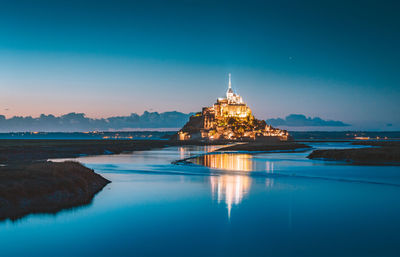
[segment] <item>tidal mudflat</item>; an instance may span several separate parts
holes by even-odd
[[[67,161],[62,163],[56,162],[38,162],[30,164],[10,165],[6,165],[0,168],[0,220],[5,219],[16,219],[31,213],[55,213],[66,208],[70,208],[90,203],[94,195],[110,182],[92,170],[76,162]]]
[[[398,256],[400,252],[399,240],[400,217],[400,168],[396,166],[354,166],[341,163],[306,159],[310,152],[294,153],[276,153],[238,154],[230,153],[207,155],[201,154],[217,149],[219,146],[175,146],[128,154],[82,157],[75,159],[111,181],[94,199],[90,205],[53,214],[33,214],[16,221],[3,221],[0,225],[0,244],[3,256],[85,256],[89,255],[104,256],[266,256],[350,256]],[[311,145],[317,149],[355,147],[345,143],[325,143]],[[198,156],[190,160],[193,164],[177,165],[171,164],[174,160],[186,158],[190,156]],[[23,240],[24,248],[19,244]]]
[[[366,141],[364,142],[353,142],[352,145],[360,145],[369,146],[371,147],[340,149],[330,149],[316,150],[311,153],[307,158],[314,159],[319,159],[329,161],[344,161],[352,164],[365,165],[400,165],[400,141]]]

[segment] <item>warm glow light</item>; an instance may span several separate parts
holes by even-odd
[[[252,155],[248,154],[234,154],[219,154],[205,155],[195,159],[196,164],[197,163],[214,169],[218,169],[234,171],[243,171],[248,172],[252,170],[253,166]]]
[[[250,190],[252,177],[247,173],[257,170],[253,161],[253,155],[247,154],[232,153],[230,154],[225,153],[223,154],[209,154],[193,159],[193,162],[213,169],[217,169],[227,171],[223,174],[210,177],[211,190],[212,196],[218,203],[222,202],[226,204],[228,212],[228,217],[230,218],[232,207],[239,204]],[[268,160],[265,164],[265,173],[274,173],[274,162]],[[266,178],[265,186],[269,187],[273,186],[273,179]],[[232,174],[224,174],[229,172],[231,170]],[[240,172],[244,172],[241,175]]]
[[[218,203],[224,201],[227,206],[228,212],[228,218],[230,218],[232,206],[237,205],[242,201],[244,195],[249,191],[251,183],[251,177],[244,175],[222,175],[220,176],[211,176],[210,179],[211,188],[212,196],[215,200],[216,197]]]
[[[246,175],[222,175],[218,176],[211,176],[210,178],[211,190],[213,198],[217,200],[218,203],[224,202],[226,204],[228,211],[228,218],[230,218],[232,206],[237,205],[241,202],[245,194],[249,191],[251,183],[251,177]],[[250,172],[253,166],[252,156],[248,154],[212,154],[210,155],[205,155],[195,159],[196,163],[215,169],[220,169],[224,170]]]

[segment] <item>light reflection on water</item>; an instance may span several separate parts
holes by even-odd
[[[214,169],[219,169],[233,171],[238,171],[249,172],[253,170],[253,164],[252,155],[248,154],[234,154],[210,154],[201,156],[194,159],[195,163]]]
[[[193,163],[214,169],[228,171],[243,172],[243,174],[229,175],[231,174],[223,174],[216,176],[211,176],[210,178],[211,190],[213,199],[216,199],[218,203],[225,202],[228,213],[228,219],[231,215],[231,210],[233,205],[239,205],[243,198],[250,190],[252,179],[247,173],[257,170],[256,164],[253,160],[253,155],[240,153],[236,154],[232,153],[225,153],[221,154],[209,154],[200,156],[191,160]],[[274,172],[274,163],[270,161],[265,161],[265,172],[271,174]],[[273,186],[273,180],[266,177],[266,186],[268,187]]]
[[[233,205],[239,205],[245,195],[249,192],[252,178],[246,174],[241,175],[239,174],[236,175],[222,174],[218,176],[210,176],[210,182],[212,195],[213,199],[216,199],[219,204],[224,201],[227,207],[228,217],[229,219],[231,215],[231,210]],[[237,171],[245,173],[253,171],[253,162],[252,155],[248,154],[233,154],[213,154],[203,155],[193,159],[192,162],[201,165],[214,169],[229,171]],[[267,163],[268,171],[271,171],[271,165]]]
[[[222,175],[220,176],[211,176],[210,178],[211,190],[213,199],[217,199],[217,203],[221,203],[223,200],[226,204],[228,212],[228,218],[230,218],[231,214],[232,205],[238,205],[242,200],[244,195],[249,191],[251,184],[251,177],[247,176],[235,175]]]
[[[194,163],[200,165],[214,169],[226,171],[241,172],[245,174],[256,171],[262,171],[266,173],[270,174],[274,173],[274,161],[270,160],[266,160],[261,162],[256,159],[256,155],[241,153],[216,153],[214,154],[205,154],[189,160]]]

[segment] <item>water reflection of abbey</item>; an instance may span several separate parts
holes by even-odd
[[[230,219],[231,210],[233,205],[238,205],[242,200],[245,194],[249,191],[251,183],[251,177],[247,176],[239,175],[223,175],[219,176],[210,176],[211,191],[213,199],[216,199],[218,203],[225,202],[228,210],[228,216]]]
[[[252,177],[248,175],[248,173],[257,169],[252,155],[248,154],[211,154],[209,155],[205,155],[195,159],[195,163],[214,169],[236,172],[233,174],[223,174],[215,176],[210,176],[210,181],[212,197],[219,203],[223,202],[227,205],[229,219],[232,207],[239,204],[250,190]],[[263,169],[267,172],[273,173],[273,164],[267,161],[266,165]],[[272,180],[268,179],[266,181],[266,186],[271,186]],[[244,175],[239,173],[244,172]]]

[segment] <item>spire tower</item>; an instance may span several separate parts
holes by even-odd
[[[231,100],[234,95],[234,93],[231,87],[231,74],[229,73],[228,89],[226,93],[226,99],[227,97],[228,101],[232,101]]]

